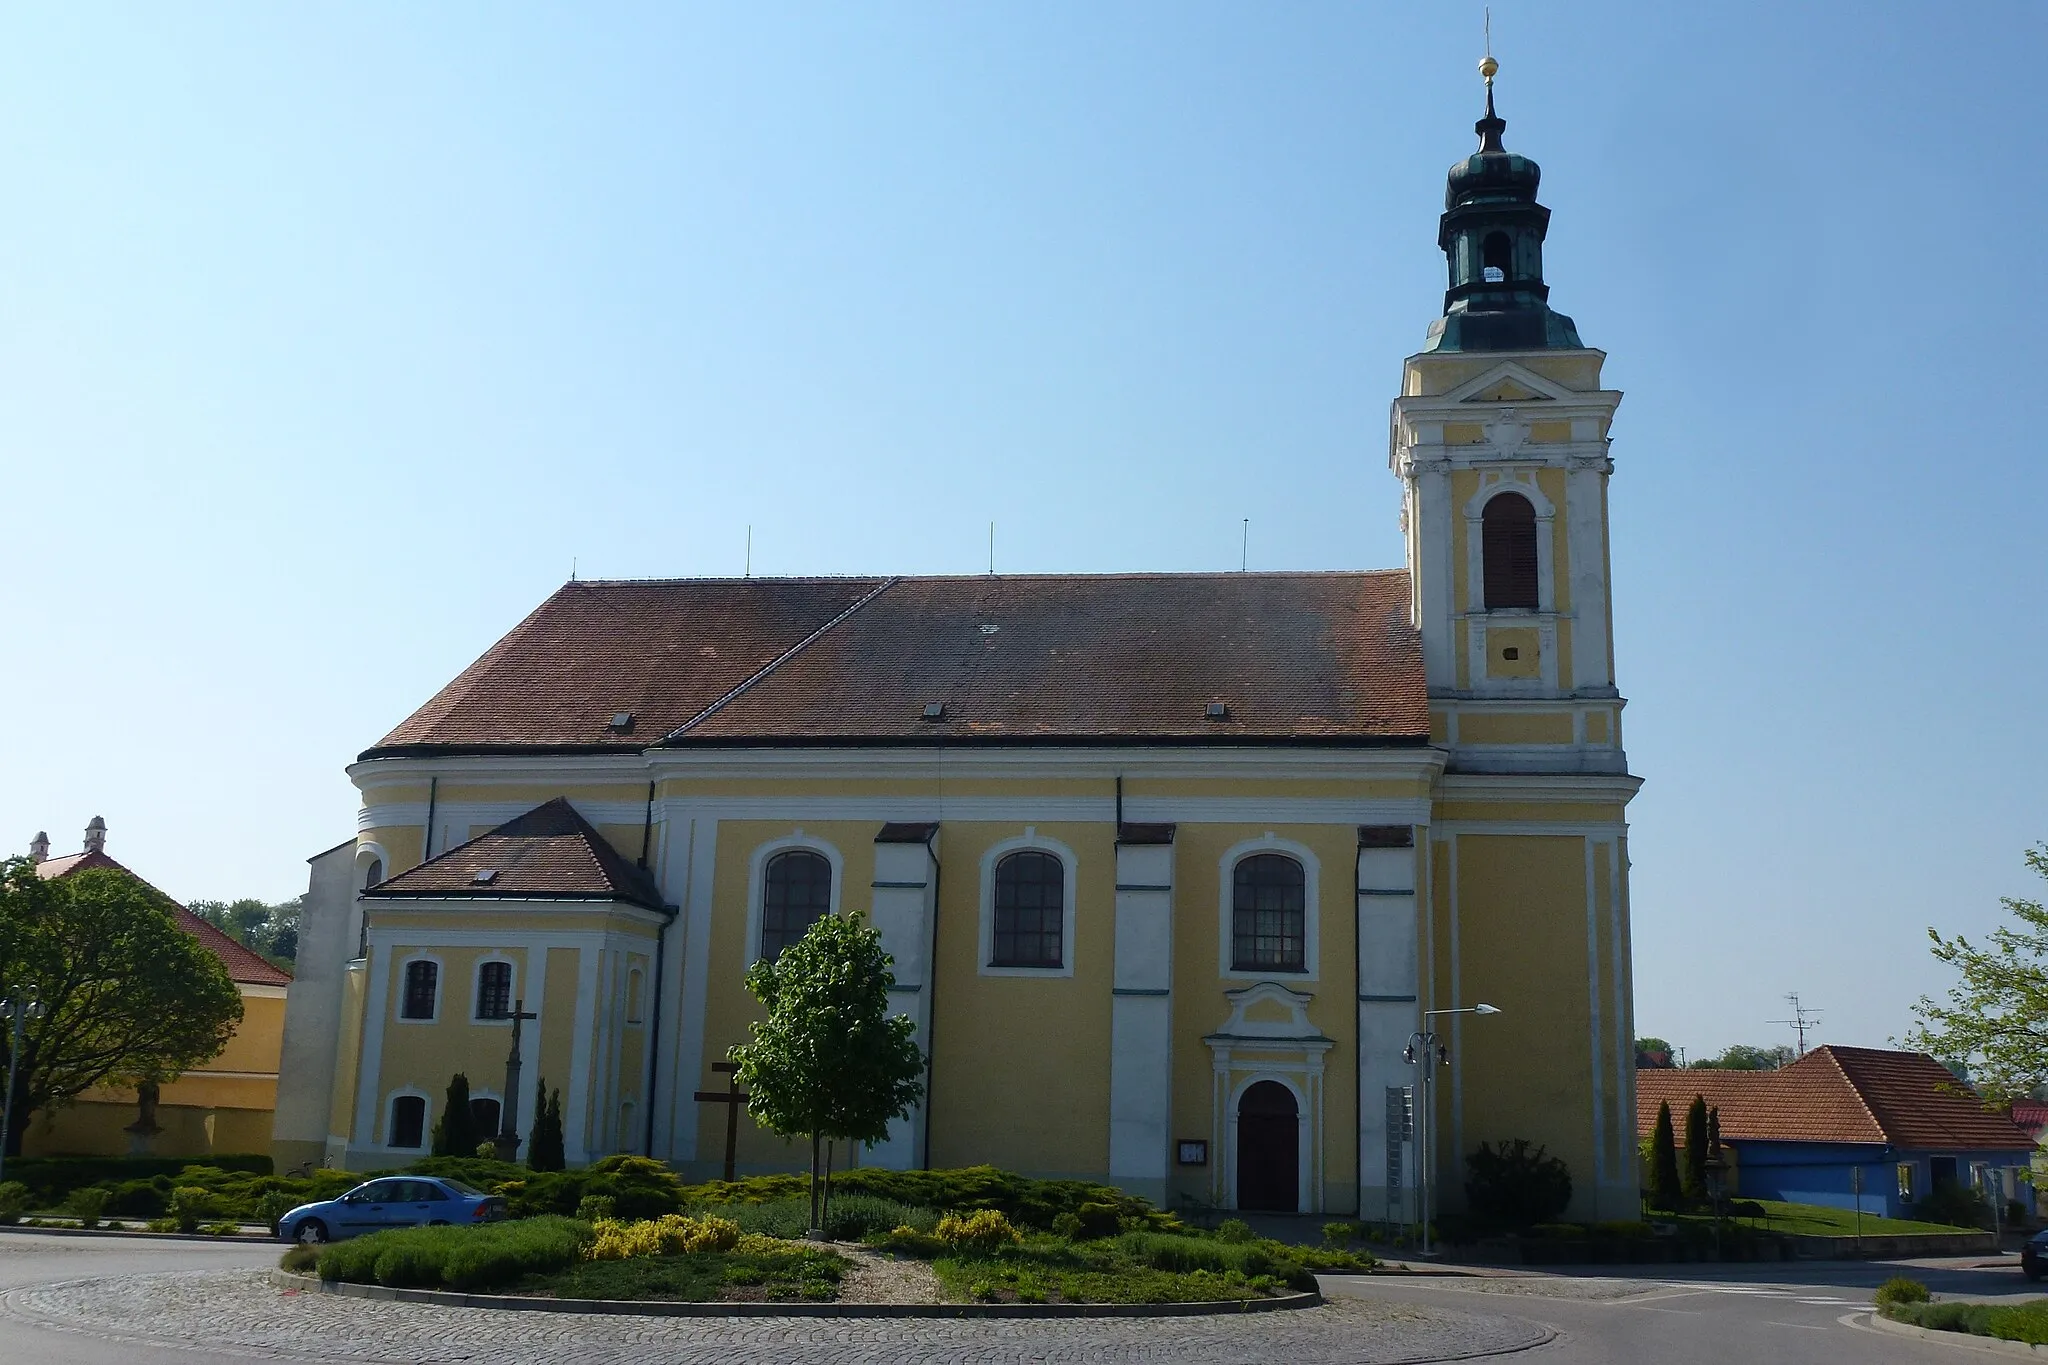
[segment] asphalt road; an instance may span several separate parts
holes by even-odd
[[[1872,1291],[1891,1275],[1904,1274],[1926,1283],[1938,1296],[1984,1300],[2042,1296],[2019,1272],[2016,1256],[1899,1263],[1806,1262],[1683,1267],[1683,1276],[1654,1282],[1614,1279],[1615,1268],[1491,1279],[1324,1277],[1324,1292],[1511,1316],[1543,1323],[1559,1334],[1549,1345],[1515,1355],[1516,1360],[1575,1365],[1831,1365],[1835,1362],[1881,1365],[1943,1361],[1956,1365],[1996,1358],[1961,1344],[1918,1340],[1882,1333],[1868,1326]]]
[[[1870,1292],[1890,1274],[1909,1273],[1945,1296],[1979,1298],[2038,1297],[2009,1257],[2004,1263],[1969,1260],[1896,1264],[1808,1263],[1683,1268],[1684,1275],[1662,1280],[1617,1279],[1613,1268],[1468,1279],[1408,1277],[1325,1277],[1325,1293],[1541,1323],[1557,1333],[1550,1343],[1514,1355],[1535,1365],[1726,1365],[1818,1365],[1822,1362],[1936,1362],[1964,1365],[1988,1357],[1960,1346],[1882,1335],[1867,1326]],[[247,1349],[210,1349],[203,1339],[117,1313],[83,1331],[52,1328],[6,1312],[6,1294],[20,1288],[181,1272],[269,1268],[280,1253],[276,1244],[73,1237],[12,1230],[0,1234],[0,1361],[42,1365],[190,1365],[199,1360],[262,1355]],[[519,1360],[521,1352],[503,1348],[485,1353],[489,1359]]]

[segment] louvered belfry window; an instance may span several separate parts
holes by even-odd
[[[1536,609],[1540,606],[1536,516],[1533,506],[1523,495],[1511,492],[1499,494],[1486,503],[1481,516],[1485,606],[1488,610],[1506,608]]]
[[[798,849],[777,853],[767,864],[764,891],[761,956],[772,959],[803,936],[810,926],[831,909],[831,867],[826,858],[814,852]]]
[[[1258,854],[1240,859],[1233,872],[1233,971],[1305,971],[1305,875],[1300,862],[1281,854]]]
[[[1064,872],[1060,859],[1045,852],[1022,851],[1006,855],[995,867],[991,966],[1058,969],[1063,966]]]

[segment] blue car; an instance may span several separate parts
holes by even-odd
[[[453,1178],[404,1176],[374,1179],[358,1186],[334,1200],[303,1205],[288,1211],[274,1229],[281,1239],[306,1244],[317,1244],[397,1227],[427,1225],[473,1225],[506,1217],[505,1201]]]

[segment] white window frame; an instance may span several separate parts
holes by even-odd
[[[1297,1211],[1304,1216],[1313,1210],[1314,1183],[1310,1160],[1317,1155],[1314,1145],[1315,1134],[1306,1087],[1297,1077],[1305,1074],[1262,1068],[1248,1073],[1228,1094],[1226,1114],[1227,1207],[1233,1210],[1241,1208],[1239,1184],[1239,1131],[1240,1109],[1245,1095],[1254,1085],[1266,1081],[1277,1082],[1292,1094],[1296,1102],[1297,1154]]]
[[[390,859],[382,844],[371,839],[358,843],[355,854],[354,873],[355,886],[351,898],[352,919],[350,925],[352,932],[350,940],[355,946],[365,950],[360,953],[351,952],[350,961],[365,961],[367,957],[367,906],[360,894],[369,886],[368,874],[372,864],[378,866],[382,874],[379,880],[392,876]]]
[[[405,1086],[389,1092],[385,1099],[382,1130],[380,1134],[383,1150],[390,1152],[428,1152],[431,1148],[434,1119],[433,1098],[429,1093],[412,1086]],[[400,1098],[418,1097],[423,1103],[420,1145],[416,1147],[395,1146],[391,1143],[396,1103]]]
[[[417,952],[407,956],[397,964],[395,997],[392,1008],[392,1017],[398,1024],[415,1026],[436,1024],[440,1021],[448,992],[446,966],[442,959],[434,953]],[[420,961],[432,962],[436,968],[436,984],[433,1013],[427,1018],[409,1017],[404,1012],[408,993],[407,980],[411,964]]]
[[[802,849],[818,853],[827,859],[831,870],[830,894],[826,914],[836,915],[841,912],[844,884],[844,860],[838,849],[826,840],[806,835],[799,826],[789,835],[766,841],[755,848],[750,857],[744,963],[749,967],[761,959],[766,869],[769,861],[778,853],[794,849]]]
[[[1538,486],[1537,466],[1518,466],[1501,470],[1501,477],[1485,484],[1465,505],[1467,565],[1467,614],[1512,622],[1515,618],[1527,619],[1555,613],[1554,534],[1556,507]],[[1529,502],[1535,514],[1539,605],[1535,608],[1487,608],[1484,595],[1483,517],[1486,504],[1505,493],[1518,493]]]
[[[1078,860],[1072,849],[1058,840],[1039,834],[1033,826],[1027,826],[1021,835],[997,842],[984,851],[981,860],[979,927],[977,966],[979,976],[993,977],[1054,978],[1074,976],[1075,959],[1076,899]],[[1004,857],[1020,851],[1042,852],[1059,859],[1063,870],[1062,962],[1058,967],[991,966],[993,956],[995,869]]]
[[[519,964],[512,955],[502,949],[494,949],[481,956],[473,963],[470,999],[469,1022],[477,1026],[510,1027],[510,1018],[486,1018],[477,1013],[481,1000],[481,974],[483,966],[490,963],[506,963],[512,971],[507,1004],[508,1010],[516,1008],[519,995]]]
[[[1219,978],[1228,980],[1271,981],[1282,984],[1319,980],[1319,943],[1320,861],[1306,845],[1267,832],[1259,837],[1242,841],[1226,849],[1219,862]],[[1297,972],[1274,970],[1237,970],[1233,963],[1234,915],[1234,874],[1237,863],[1247,857],[1264,853],[1280,853],[1291,857],[1301,865],[1304,875],[1304,971]]]

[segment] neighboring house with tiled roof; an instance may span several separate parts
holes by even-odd
[[[140,1116],[134,1089],[104,1086],[84,1093],[74,1104],[36,1115],[23,1141],[27,1155],[148,1155],[266,1154],[270,1149],[290,974],[234,940],[106,853],[107,825],[96,815],[87,827],[80,853],[50,856],[48,835],[38,832],[29,852],[41,877],[55,879],[99,869],[118,871],[149,888],[178,925],[221,962],[243,999],[243,1019],[221,1054],[160,1087],[154,1120],[161,1131],[152,1136],[129,1132]]]
[[[1637,1215],[1626,809],[1633,796],[1614,661],[1607,517],[1616,393],[1602,385],[1604,358],[1546,303],[1536,164],[1505,152],[1493,116],[1447,181],[1447,207],[1415,205],[1418,235],[1436,220],[1452,278],[1444,309],[1393,382],[1386,478],[1355,512],[1404,527],[1403,567],[1320,572],[1056,573],[569,582],[551,594],[349,766],[361,799],[353,840],[312,860],[275,1153],[280,1162],[389,1167],[420,1151],[453,1072],[524,1136],[539,1074],[561,1089],[568,1159],[646,1152],[696,1177],[801,1167],[806,1154],[743,1120],[729,1150],[718,1066],[758,1016],[744,976],[828,913],[868,915],[894,960],[892,998],[927,1054],[924,1100],[854,1161],[903,1168],[977,1164],[1109,1181],[1163,1203],[1405,1219],[1417,1208],[1405,1045],[1430,1011],[1488,1002],[1506,1019],[1449,1021],[1458,1074],[1432,1167],[1450,1174],[1480,1141],[1534,1140],[1570,1165],[1576,1219]],[[504,1096],[509,1011],[524,1002],[522,1092]],[[1244,476],[1285,485],[1289,453],[1247,449]]]
[[[1948,1069],[1923,1053],[1823,1045],[1777,1071],[1643,1070],[1636,1078],[1638,1136],[1651,1134],[1660,1104],[1669,1103],[1681,1143],[1686,1109],[1696,1094],[1718,1111],[1721,1137],[1731,1156],[1734,1186],[1743,1197],[1854,1207],[1860,1198],[1864,1210],[1909,1217],[1912,1204],[1940,1185],[1956,1182],[1983,1184],[1985,1171],[1998,1192],[2032,1206],[2032,1190],[2021,1174],[2028,1168],[2034,1143],[2004,1111],[1986,1107]]]

